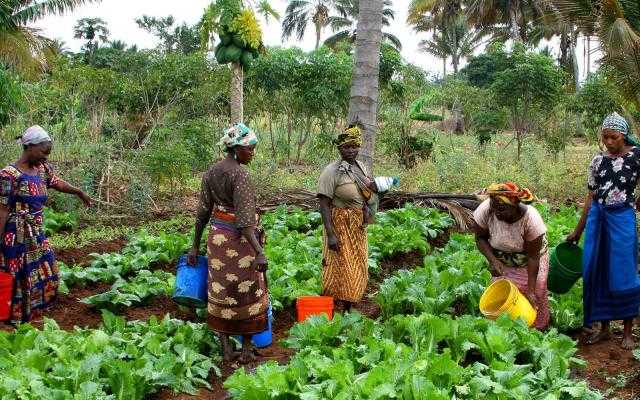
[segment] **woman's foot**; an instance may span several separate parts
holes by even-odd
[[[630,334],[629,336],[625,335],[623,338],[621,345],[621,348],[627,350],[633,350],[635,347],[635,343],[633,338]]]
[[[223,355],[223,361],[228,363],[234,360],[239,357],[239,352],[235,352],[231,343],[228,335],[224,334],[220,334],[220,339]]]
[[[238,358],[238,362],[241,364],[247,364],[252,362],[256,362],[257,358],[255,354],[254,356],[253,349],[249,348],[251,349],[247,350],[243,349]]]
[[[251,342],[251,336],[246,334],[243,338],[243,344],[241,353],[237,361],[242,364],[246,364],[257,360],[257,358],[254,354],[254,347]]]
[[[623,340],[621,344],[621,347],[626,350],[633,350],[635,346],[635,342],[634,342],[632,330],[633,330],[633,319],[624,320],[624,327]]]
[[[585,340],[585,344],[589,345],[593,345],[602,341],[610,339],[611,335],[609,330],[602,330],[600,331],[595,333],[590,336]]]
[[[228,363],[236,360],[240,357],[241,353],[236,351],[231,351],[227,353],[223,352],[223,362],[224,362]]]

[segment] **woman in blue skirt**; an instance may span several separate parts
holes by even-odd
[[[636,221],[634,206],[639,209],[640,205],[635,199],[634,194],[640,172],[640,149],[630,136],[630,129],[626,120],[617,113],[613,113],[605,119],[602,128],[602,141],[607,150],[596,154],[589,167],[588,187],[589,191],[581,218],[573,233],[566,239],[571,242],[578,242],[586,226],[583,260],[583,276],[584,286],[583,301],[585,326],[590,327],[593,322],[601,321],[601,330],[596,332],[586,340],[586,344],[593,344],[610,338],[610,320],[624,320],[623,348],[631,349],[635,346],[632,334],[633,319],[640,314],[640,279],[637,268],[637,244]]]

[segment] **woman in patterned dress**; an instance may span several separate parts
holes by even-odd
[[[239,361],[245,363],[254,359],[251,344],[251,335],[265,330],[267,326],[268,293],[264,276],[267,266],[263,248],[264,238],[256,211],[256,202],[254,189],[249,180],[249,172],[245,166],[253,157],[258,136],[241,122],[226,130],[219,144],[226,147],[227,157],[212,166],[203,177],[193,246],[188,255],[190,266],[195,264],[204,227],[211,221],[207,245],[209,269],[208,276],[208,325],[220,335],[225,361],[231,361],[234,357],[228,335],[243,335],[243,345]]]
[[[546,328],[550,321],[550,313],[547,286],[547,280],[549,265],[546,236],[546,227],[538,211],[529,204],[535,199],[530,191],[510,182],[490,185],[485,191],[490,197],[478,206],[474,213],[476,243],[479,250],[487,258],[494,279],[505,278],[513,282],[537,310],[537,317],[534,323],[534,327],[541,330]]]
[[[74,194],[80,198],[87,207],[91,205],[91,199],[82,191],[70,185],[55,175],[47,160],[52,148],[51,137],[40,126],[32,126],[18,139],[24,150],[18,160],[0,171],[0,271],[6,272],[12,275],[14,279],[9,322],[13,324],[25,323],[38,318],[48,309],[56,298],[59,280],[55,257],[43,230],[43,210],[48,198],[47,190],[51,188],[64,193]]]
[[[635,200],[634,194],[640,172],[640,150],[630,135],[630,130],[627,121],[617,113],[613,113],[604,120],[602,128],[602,141],[607,150],[595,155],[589,167],[588,184],[588,193],[581,218],[573,233],[567,237],[567,241],[578,242],[586,226],[583,259],[583,273],[584,289],[583,293],[584,323],[585,327],[591,327],[593,322],[601,321],[601,329],[586,339],[586,344],[593,344],[610,338],[610,320],[624,320],[624,331],[621,346],[625,349],[631,349],[635,346],[632,334],[633,319],[640,314],[640,280],[637,269],[637,241],[635,209],[640,209],[639,201]]]
[[[324,228],[323,265],[323,294],[334,298],[337,303],[342,303],[345,311],[349,311],[354,303],[358,303],[362,299],[368,283],[368,246],[366,225],[370,222],[371,214],[367,203],[374,194],[375,186],[365,166],[356,159],[363,141],[360,129],[356,126],[351,126],[339,135],[335,142],[342,158],[326,166],[319,178],[318,195]]]

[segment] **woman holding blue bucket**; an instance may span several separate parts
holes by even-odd
[[[251,335],[267,330],[267,313],[269,301],[264,274],[267,268],[267,260],[263,251],[264,235],[259,226],[254,189],[249,180],[249,173],[245,165],[252,160],[258,139],[255,132],[239,122],[226,130],[219,144],[225,147],[228,156],[212,166],[203,176],[193,246],[188,255],[189,265],[195,265],[203,232],[206,225],[211,222],[207,245],[208,265],[208,325],[220,335],[225,361],[230,361],[237,355],[241,363],[246,363],[256,358],[252,355]],[[230,334],[243,336],[242,354],[234,355],[229,339]]]
[[[634,207],[639,208],[639,202],[633,197],[640,172],[640,149],[630,135],[630,129],[626,120],[616,112],[604,119],[601,137],[606,150],[595,155],[589,167],[588,185],[589,193],[586,198],[581,218],[573,233],[566,238],[570,242],[578,242],[586,226],[583,257],[583,273],[584,289],[583,293],[584,325],[590,328],[593,322],[601,321],[601,329],[585,340],[587,344],[593,344],[610,338],[610,320],[624,320],[624,332],[621,346],[625,349],[631,349],[635,346],[632,334],[633,319],[640,314],[640,278],[637,271],[637,244],[636,221]]]

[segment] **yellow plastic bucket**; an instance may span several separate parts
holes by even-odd
[[[490,319],[495,319],[504,313],[508,313],[512,319],[523,318],[528,326],[532,326],[537,316],[537,313],[528,300],[518,289],[517,286],[507,279],[499,279],[489,286],[481,296],[479,306],[481,313],[486,317]]]

